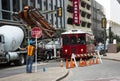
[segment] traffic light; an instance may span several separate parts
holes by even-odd
[[[62,17],[62,7],[58,7],[57,11],[57,15],[58,17]]]
[[[102,28],[106,28],[106,22],[107,24],[106,18],[102,18],[101,23]]]

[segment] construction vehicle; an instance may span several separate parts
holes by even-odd
[[[45,59],[49,60],[54,59],[59,59],[60,57],[61,47],[62,49],[61,43],[61,39],[59,38],[52,38],[54,39],[49,39],[48,41],[48,39],[43,41],[39,43],[39,47],[37,48],[39,48],[38,53],[40,61],[41,60],[45,60]]]
[[[32,28],[36,27],[40,27],[43,33],[42,37],[43,36],[45,38],[52,38],[54,36],[54,32],[56,31],[52,26],[44,17],[39,11],[40,10],[27,6],[25,6],[23,11],[21,11],[18,13],[13,13],[13,18],[18,20],[19,22],[21,19],[20,25],[22,22],[23,26],[15,26],[5,25],[0,27],[0,63],[9,63],[13,62],[17,65],[21,65],[25,64],[25,60],[27,53],[26,55],[27,51],[25,50],[19,50],[19,47],[26,47],[29,40],[30,39],[32,38],[33,40],[35,39],[31,37],[30,33]],[[45,49],[44,53],[44,55],[46,51]],[[37,53],[40,54],[42,53]],[[38,50],[40,50],[39,48]],[[39,54],[38,56],[40,56]]]
[[[21,51],[18,49],[23,43],[24,38],[25,34],[24,36],[24,31],[22,30],[23,29],[17,26],[3,25],[5,26],[1,26],[0,29],[0,63],[9,63],[13,62],[17,65],[20,65],[25,64],[25,60],[27,51],[23,50],[25,51]]]

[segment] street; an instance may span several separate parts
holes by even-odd
[[[116,80],[119,81],[120,79],[120,71],[119,66],[120,68],[120,62],[118,61],[107,60],[103,60],[103,63],[101,64],[96,64],[89,66],[81,67],[77,67],[68,69],[69,71],[69,73],[67,77],[59,81],[109,81],[113,79],[114,77],[114,81],[116,77]],[[12,66],[3,68],[3,66],[0,70],[0,78],[4,78],[6,77],[13,76],[13,75],[25,73],[25,65],[23,66]],[[52,60],[46,63],[44,63],[42,62],[38,63],[38,70],[42,70],[43,67],[47,68],[46,69],[51,67],[55,68],[53,67],[59,67],[59,63],[56,61]],[[35,69],[35,64],[33,64],[33,72]],[[64,63],[64,68],[65,66],[65,61]],[[54,74],[54,71],[53,72]]]
[[[106,79],[119,78],[119,79],[119,80],[116,79],[115,81],[120,81],[120,79],[119,76],[120,78],[120,71],[119,66],[120,68],[120,62],[116,61],[108,60],[103,60],[103,63],[102,64],[98,64],[90,66],[80,67],[76,68],[72,68],[68,71],[70,71],[70,75],[63,80],[61,81],[111,81],[109,80],[103,80],[104,79]],[[98,79],[102,79],[102,80],[97,80]]]

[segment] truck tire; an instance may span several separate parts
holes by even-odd
[[[19,59],[15,61],[14,62],[15,65],[19,65],[20,66],[25,64],[26,62],[25,55],[21,54],[19,55]]]
[[[10,62],[10,55],[8,54],[5,55],[7,62]]]
[[[11,65],[10,56],[11,55],[7,54],[5,56],[7,61],[6,65]]]
[[[52,59],[52,52],[50,51],[48,52],[47,53],[47,59],[50,60]]]

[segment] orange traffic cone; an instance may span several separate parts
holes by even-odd
[[[87,63],[85,59],[84,64],[86,67],[87,65]]]
[[[66,69],[70,68],[69,67],[68,59],[66,59]]]
[[[74,68],[74,63],[72,58],[71,57],[70,64],[70,68]]]
[[[91,64],[94,64],[94,62],[92,58],[91,60]]]
[[[80,67],[83,67],[84,65],[84,61],[83,63],[82,59],[80,59],[79,64]]]
[[[83,62],[83,66],[85,66],[85,61],[83,59],[82,64]]]
[[[96,64],[100,63],[98,62],[98,58],[96,56]]]
[[[90,58],[89,63],[89,65],[92,65],[92,60]]]
[[[60,67],[63,67],[63,61],[61,59],[60,63]]]

